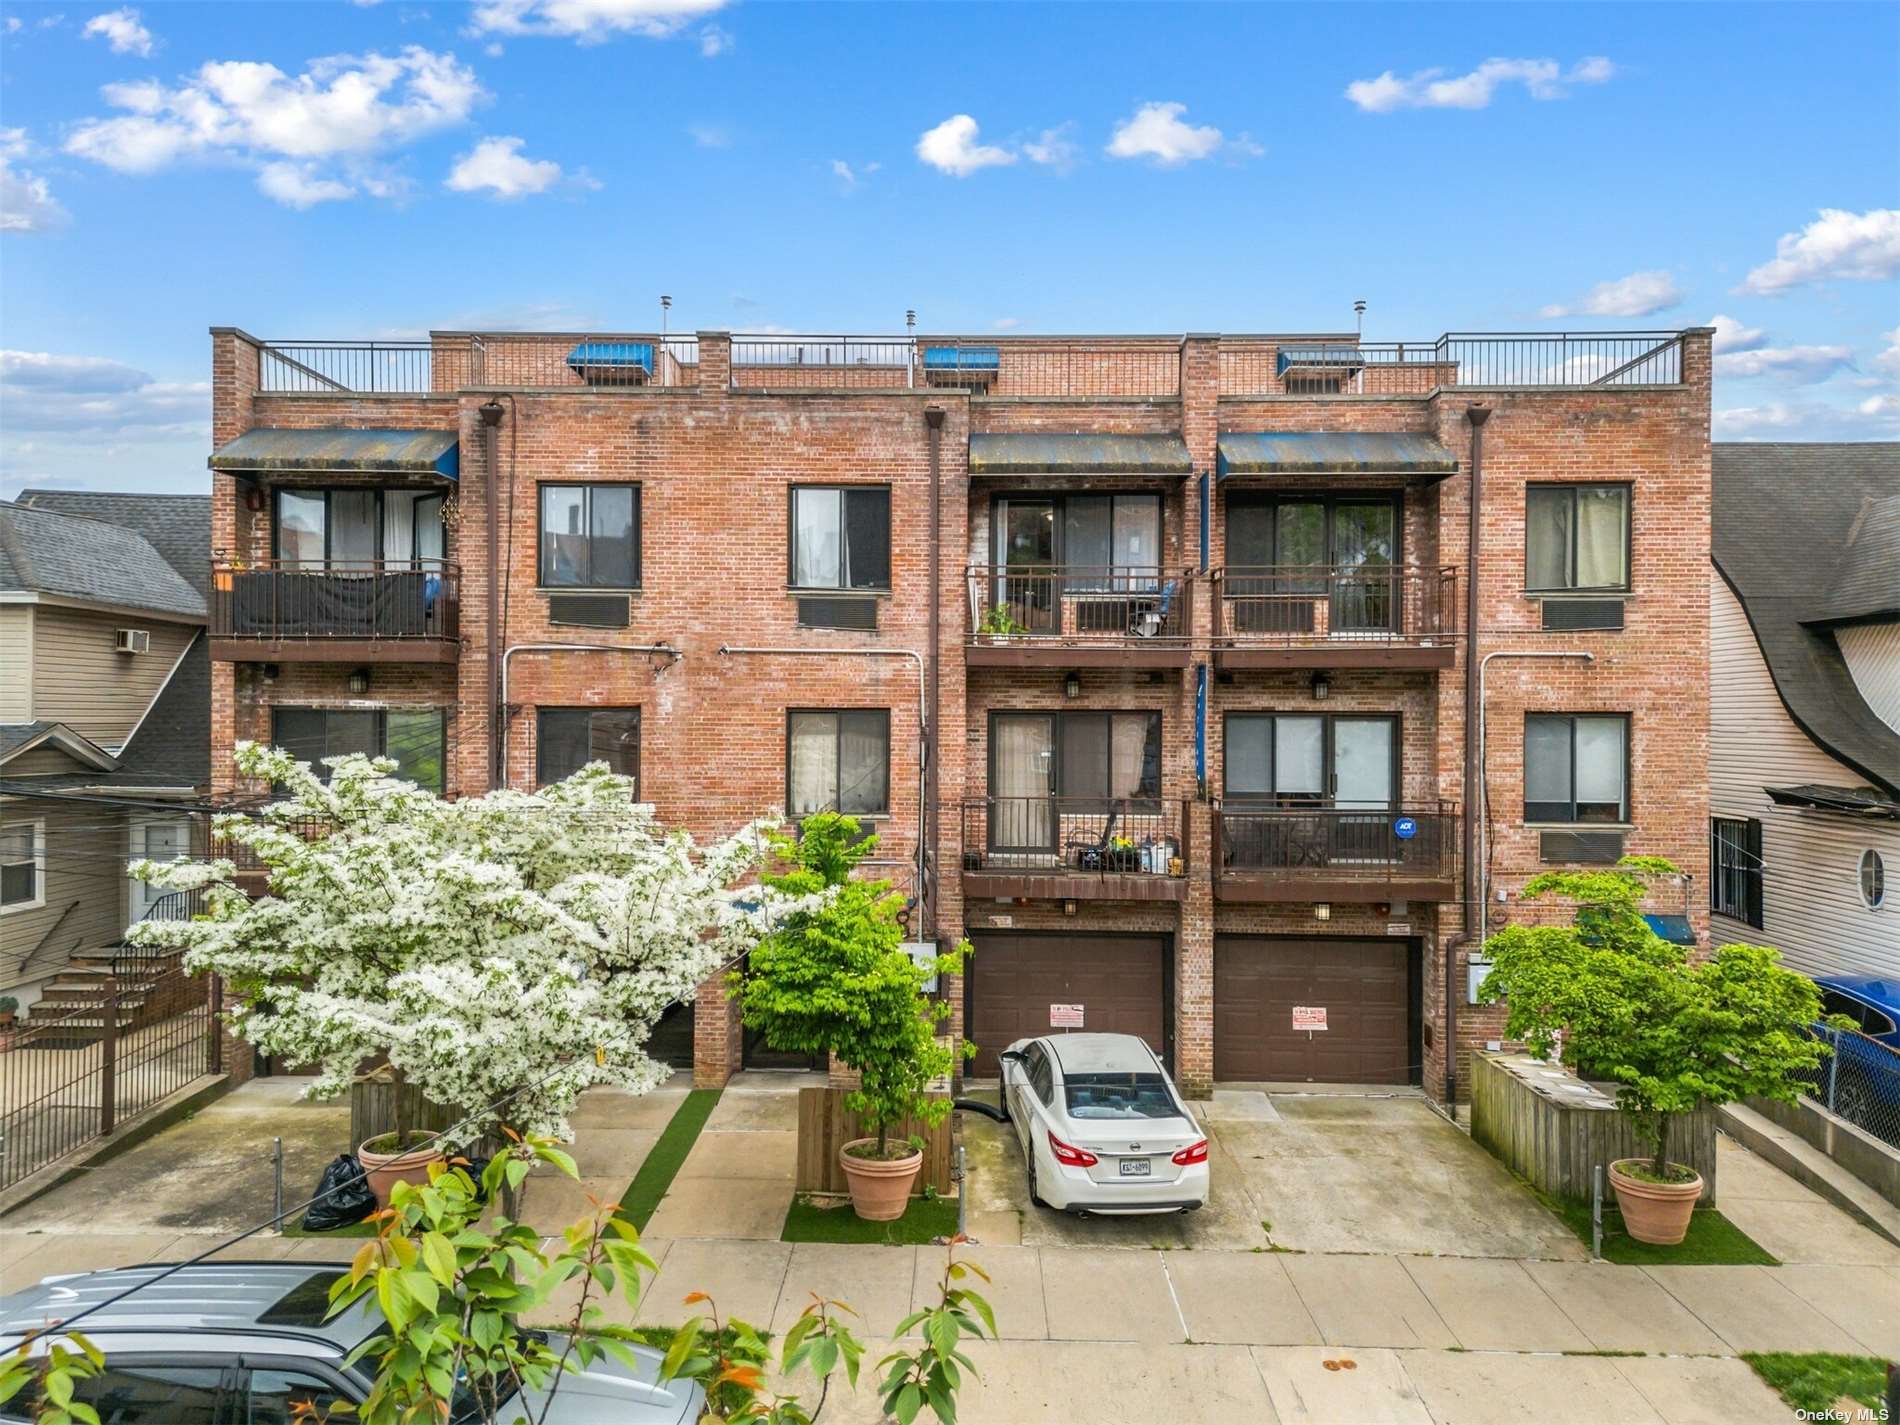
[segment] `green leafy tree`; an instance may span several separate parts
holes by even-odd
[[[1668,1181],[1671,1120],[1678,1115],[1752,1096],[1792,1101],[1829,1051],[1806,1030],[1821,1018],[1819,992],[1809,979],[1781,967],[1776,949],[1743,945],[1724,945],[1701,963],[1691,963],[1686,948],[1661,940],[1643,919],[1639,908],[1653,878],[1680,874],[1662,857],[1627,857],[1611,870],[1546,872],[1526,883],[1525,900],[1557,895],[1578,904],[1573,925],[1512,925],[1489,938],[1484,948],[1495,964],[1480,989],[1481,999],[1509,1001],[1505,1034],[1547,1057],[1560,1048],[1563,1061],[1578,1072],[1618,1083],[1618,1106],[1651,1152],[1653,1175]]]
[[[8,1406],[7,1418],[31,1418],[39,1425],[102,1425],[98,1410],[83,1397],[88,1393],[87,1383],[101,1376],[106,1362],[98,1347],[79,1331],[61,1331],[56,1323],[43,1330],[28,1332],[4,1358],[0,1358],[0,1406]],[[44,1351],[37,1349],[44,1340]]]
[[[956,974],[969,948],[965,941],[930,964],[913,961],[903,949],[897,898],[888,881],[857,880],[851,873],[876,846],[876,836],[860,836],[856,819],[831,812],[805,817],[798,838],[776,835],[772,846],[787,869],[764,876],[765,885],[793,899],[824,895],[822,902],[792,914],[751,952],[749,969],[730,978],[745,1023],[777,1050],[833,1055],[859,1075],[860,1086],[845,1101],[876,1133],[878,1158],[891,1157],[889,1130],[909,1117],[934,1128],[951,1110],[948,1098],[928,1096],[929,1083],[951,1072],[957,1052],[936,1038],[937,1027],[951,1015],[947,1002],[926,1000],[923,988],[932,974]]]

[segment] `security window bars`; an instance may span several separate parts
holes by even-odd
[[[537,713],[537,783],[542,786],[561,781],[592,762],[604,762],[611,771],[634,779],[638,795],[640,715],[639,708],[591,709],[543,709]]]
[[[1525,820],[1532,823],[1623,823],[1629,821],[1628,752],[1628,715],[1564,715],[1534,714],[1526,717],[1524,750]]]
[[[635,589],[640,583],[640,491],[636,484],[551,485],[540,486],[539,533],[539,584],[545,588]]]
[[[889,711],[877,710],[801,710],[788,713],[787,802],[791,815],[799,817],[829,810],[854,815],[882,815],[889,811]]]
[[[888,486],[798,486],[791,489],[791,584],[798,589],[886,589],[890,588],[891,508]]]
[[[1713,913],[1740,920],[1757,929],[1763,928],[1763,871],[1761,822],[1756,819],[1713,818],[1711,824],[1711,909]]]
[[[1630,521],[1630,488],[1620,484],[1561,484],[1537,483],[1526,488],[1526,588],[1536,592],[1562,592],[1584,590],[1620,591],[1629,589]]]

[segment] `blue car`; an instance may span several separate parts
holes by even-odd
[[[1823,1014],[1843,1016],[1859,1028],[1859,1034],[1820,1030],[1835,1043],[1834,1061],[1823,1065],[1815,1097],[1830,1106],[1836,1113],[1888,1142],[1900,1145],[1900,979],[1869,975],[1815,977],[1822,994]]]

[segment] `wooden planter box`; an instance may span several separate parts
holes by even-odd
[[[800,1088],[798,1093],[796,1191],[825,1194],[847,1194],[850,1189],[838,1160],[840,1148],[848,1142],[871,1135],[863,1128],[859,1115],[844,1108],[846,1089],[826,1086]],[[926,1185],[947,1196],[956,1190],[951,1174],[954,1165],[953,1114],[934,1130],[910,1123],[892,1131],[893,1138],[904,1139],[915,1133],[925,1138],[924,1161],[913,1187],[913,1195],[921,1195]]]
[[[1552,1197],[1585,1203],[1592,1200],[1594,1166],[1649,1154],[1615,1106],[1615,1086],[1584,1083],[1567,1070],[1525,1054],[1481,1053],[1473,1057],[1470,1111],[1471,1137],[1516,1173]],[[1704,1188],[1698,1206],[1713,1207],[1716,1201],[1716,1113],[1707,1109],[1678,1117],[1672,1127],[1671,1160],[1687,1164],[1701,1174]]]
[[[351,1121],[349,1151],[353,1153],[367,1139],[396,1131],[399,1119],[411,1130],[441,1131],[457,1123],[464,1115],[460,1109],[440,1106],[428,1100],[414,1086],[386,1079],[360,1077],[352,1082],[350,1093]],[[453,1145],[478,1148],[486,1154],[489,1150],[475,1143]]]

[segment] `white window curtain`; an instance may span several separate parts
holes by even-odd
[[[404,490],[384,491],[383,541],[387,570],[394,571],[412,569],[411,556],[415,538],[417,492]]]
[[[800,816],[831,809],[838,789],[838,738],[835,715],[800,713],[791,718],[790,741],[792,815]]]
[[[1570,564],[1572,506],[1569,488],[1541,488],[1533,486],[1527,490],[1526,505],[1527,538],[1526,542],[1527,586],[1534,589],[1558,589],[1570,587],[1572,583]]]
[[[1621,718],[1599,717],[1580,717],[1575,720],[1576,754],[1576,800],[1580,808],[1588,806],[1600,809],[1599,814],[1612,813],[1620,818],[1624,800],[1625,760],[1624,743],[1625,723]]]
[[[794,506],[796,541],[794,560],[794,582],[800,588],[835,588],[841,585],[842,529],[842,491],[838,489],[801,489],[794,492]]]
[[[1616,487],[1596,487],[1577,490],[1577,527],[1575,585],[1580,588],[1615,588],[1625,584],[1627,491]]]

